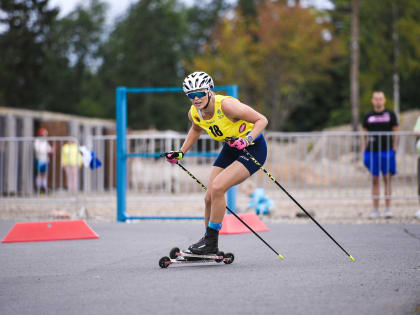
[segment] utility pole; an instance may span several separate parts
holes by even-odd
[[[397,116],[399,121],[400,107],[400,100],[399,69],[399,38],[398,31],[396,26],[398,18],[398,9],[396,1],[394,0],[392,4],[393,27],[393,35],[392,33],[394,50],[394,57],[393,90],[394,110]]]
[[[359,4],[359,0],[352,0],[351,30],[351,65],[350,74],[351,96],[351,107],[352,127],[353,131],[358,131],[359,115]]]

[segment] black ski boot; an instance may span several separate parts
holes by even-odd
[[[207,227],[206,233],[202,239],[201,239],[196,243],[192,245],[188,248],[192,253],[200,255],[217,254],[218,250],[218,239],[219,231],[215,230],[211,228]]]

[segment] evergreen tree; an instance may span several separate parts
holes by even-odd
[[[48,106],[50,110],[73,113],[88,116],[105,117],[105,112],[100,104],[93,96],[93,91],[97,85],[97,77],[96,72],[101,62],[100,47],[105,39],[105,17],[107,6],[105,3],[98,0],[91,0],[84,6],[79,5],[65,17],[57,21],[55,29],[51,34],[52,40],[56,43],[57,51],[53,51],[53,56],[51,56],[51,64],[48,69],[55,79],[59,78],[59,82],[51,82],[50,86],[55,87],[51,90]],[[64,58],[67,62],[66,67],[59,67],[59,61]],[[63,99],[63,102],[56,102],[57,99]]]
[[[400,75],[401,110],[405,110],[418,107],[418,101],[420,97],[420,90],[415,88],[419,78],[420,43],[418,39],[420,32],[420,23],[418,18],[420,14],[420,2],[416,0],[373,0],[369,1],[360,1],[360,90],[360,115],[362,116],[371,109],[371,96],[374,89],[384,90],[388,100],[387,107],[393,109],[393,75],[397,70]],[[333,0],[335,8],[330,12],[335,28],[334,36],[340,38],[346,54],[345,59],[346,65],[340,69],[348,69],[350,37],[350,9],[348,0]],[[349,98],[346,92],[342,101],[331,113],[329,120],[330,125],[349,122]],[[396,61],[393,33],[395,29],[399,38],[399,55]],[[347,73],[343,72],[341,76],[343,80],[348,82],[345,91],[349,90]],[[393,7],[398,12],[397,19],[393,13]]]
[[[0,60],[3,60],[0,64],[0,100],[3,105],[14,107],[21,107],[39,109],[45,108],[45,94],[48,81],[48,74],[43,70],[48,61],[48,52],[54,44],[47,39],[58,13],[58,9],[48,9],[48,0],[1,0],[0,7],[2,14],[0,20],[0,25],[4,30],[0,35]]]
[[[326,87],[332,83],[330,74],[334,59],[338,55],[336,42],[325,38],[324,33],[328,31],[331,26],[323,19],[323,15],[315,11],[297,6],[291,7],[282,2],[262,2],[258,7],[257,26],[255,30],[256,38],[249,30],[245,20],[242,16],[242,9],[234,11],[236,16],[227,18],[214,32],[213,40],[216,45],[206,47],[205,53],[195,59],[195,66],[212,73],[217,84],[238,84],[241,100],[255,107],[270,117],[270,130],[276,130],[314,128],[315,124],[323,120],[320,114],[328,112],[328,104],[318,102],[322,98],[321,91],[329,92]],[[290,122],[290,118],[301,108],[305,108],[304,120]],[[313,111],[316,115],[316,120],[307,114]],[[317,103],[311,103],[315,99]]]
[[[176,0],[142,0],[132,5],[125,16],[117,23],[108,40],[102,47],[103,62],[98,73],[100,83],[96,92],[96,97],[106,108],[108,117],[115,117],[115,90],[116,86],[139,87],[160,87],[175,86],[180,87],[186,72],[185,66],[192,57],[196,55],[199,44],[208,41],[209,31],[217,19],[218,12],[225,9],[223,1],[219,0],[197,4],[191,7],[186,7]],[[182,93],[172,94],[151,94],[129,95],[129,109],[128,124],[134,128],[150,128],[184,130],[189,126],[186,117],[190,104],[188,99]]]

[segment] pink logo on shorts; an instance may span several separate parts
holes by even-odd
[[[239,128],[239,132],[241,133],[245,130],[246,126],[246,124],[244,123],[242,123]]]

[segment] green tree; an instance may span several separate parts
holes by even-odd
[[[101,56],[99,50],[101,45],[105,39],[105,18],[107,7],[105,3],[98,0],[91,0],[84,6],[79,5],[71,12],[66,16],[58,21],[54,30],[51,35],[56,45],[58,52],[54,51],[54,55],[50,58],[55,61],[47,70],[54,74],[52,78],[60,78],[60,81],[55,83],[51,82],[51,85],[55,87],[50,95],[50,100],[48,103],[49,109],[54,110],[74,113],[89,116],[104,117],[106,113],[98,102],[92,95],[94,89],[97,85],[97,80],[96,71],[101,61]],[[63,58],[67,61],[67,71],[61,74],[62,68],[58,67],[57,61],[53,56],[58,56],[59,60]],[[67,104],[55,101],[65,95],[65,101]]]
[[[185,51],[184,59],[187,61],[191,61],[205,44],[208,44],[211,40],[211,35],[214,27],[217,25],[222,14],[226,12],[231,7],[223,0],[213,0],[207,1],[196,1],[193,6],[185,8],[185,12],[187,21],[187,33],[185,33],[185,39],[188,50]]]
[[[44,72],[44,67],[48,62],[48,51],[54,43],[48,41],[48,36],[58,13],[58,9],[48,9],[48,0],[2,0],[0,3],[1,14],[0,25],[4,30],[0,35],[0,58],[2,61],[0,64],[0,93],[4,105],[15,107],[38,108],[45,108],[45,98],[46,84],[48,81],[48,73]]]
[[[398,65],[401,78],[400,90],[401,98],[401,110],[413,109],[419,107],[420,91],[418,88],[418,82],[420,82],[420,18],[420,2],[413,0],[404,0],[393,3],[397,6],[398,14],[398,18],[396,22],[396,27],[399,37],[399,54]]]
[[[95,97],[106,108],[108,117],[115,117],[115,90],[116,86],[141,87],[159,87],[176,86],[181,87],[182,81],[186,73],[185,66],[196,54],[200,43],[208,42],[209,31],[217,19],[218,13],[225,10],[226,6],[222,0],[200,2],[191,7],[186,7],[178,0],[142,0],[132,5],[125,16],[117,23],[106,43],[102,46],[101,53],[103,57],[103,62],[98,71],[98,82]],[[128,125],[133,128],[149,128],[186,130],[188,123],[186,116],[189,106],[189,102],[184,95],[180,94],[152,94],[129,95],[129,108]]]
[[[98,55],[98,47],[102,40],[105,17],[105,5],[98,0],[91,0],[86,7],[79,6],[67,16],[61,19],[57,19],[58,9],[48,9],[48,1],[34,0],[19,1],[15,0],[6,0],[1,2],[1,8],[5,16],[0,20],[6,30],[0,35],[0,57],[5,61],[0,64],[0,93],[3,103],[8,106],[41,109],[78,114],[104,116],[103,111],[100,106],[89,98],[89,87],[95,80],[94,68]]]
[[[185,48],[185,36],[187,29],[183,7],[176,0],[144,0],[132,5],[125,16],[117,23],[108,40],[103,46],[101,50],[103,62],[98,71],[100,89],[96,91],[96,98],[106,107],[108,117],[115,117],[115,90],[116,86],[141,87],[153,87],[180,86],[180,77],[183,73],[182,62]],[[128,122],[131,127],[138,128],[144,128],[155,127],[164,129],[177,128],[181,116],[185,120],[186,107],[178,95],[168,94],[154,95],[144,94],[129,96],[129,113]]]
[[[238,2],[238,6],[239,14],[243,17],[245,25],[246,28],[251,31],[256,25],[258,21],[258,12],[257,5],[262,1],[260,0],[239,0]],[[254,37],[257,34],[253,33]]]
[[[238,83],[242,100],[256,107],[270,117],[270,129],[275,130],[288,128],[293,129],[293,125],[287,123],[293,113],[310,101],[320,99],[321,95],[317,95],[316,85],[327,85],[331,83],[331,69],[333,62],[333,58],[339,54],[335,41],[327,37],[330,26],[320,13],[310,9],[304,9],[298,6],[290,7],[282,2],[272,2],[266,1],[258,5],[258,27],[256,31],[258,41],[248,31],[240,12],[236,11],[233,18],[226,18],[223,24],[215,31],[212,46],[208,46],[204,54],[195,60],[195,66],[208,71],[214,75],[217,84]],[[312,117],[306,113],[305,123],[297,122],[296,126],[314,127],[314,123],[310,122]],[[316,111],[323,111],[326,105],[322,103],[318,103],[311,108]]]
[[[383,90],[387,96],[388,100],[387,106],[393,109],[393,73],[398,70],[400,76],[401,111],[411,108],[417,108],[420,97],[420,90],[416,88],[420,75],[419,67],[420,53],[420,23],[418,18],[420,14],[420,2],[415,0],[373,0],[371,1],[360,1],[360,89],[361,107],[360,112],[363,116],[371,107],[370,99],[373,90],[378,89]],[[339,38],[343,46],[347,47],[345,56],[347,61],[344,69],[348,69],[350,37],[350,9],[348,0],[333,0],[335,8],[330,14],[335,26],[335,36]],[[349,99],[346,95],[341,105],[331,112],[330,125],[349,121],[342,121],[339,117],[347,117],[350,109]],[[399,55],[396,62],[393,34],[395,28],[399,39]],[[393,7],[398,12],[397,19],[393,13]],[[344,75],[342,80],[349,80]],[[345,90],[349,89],[348,84]]]

